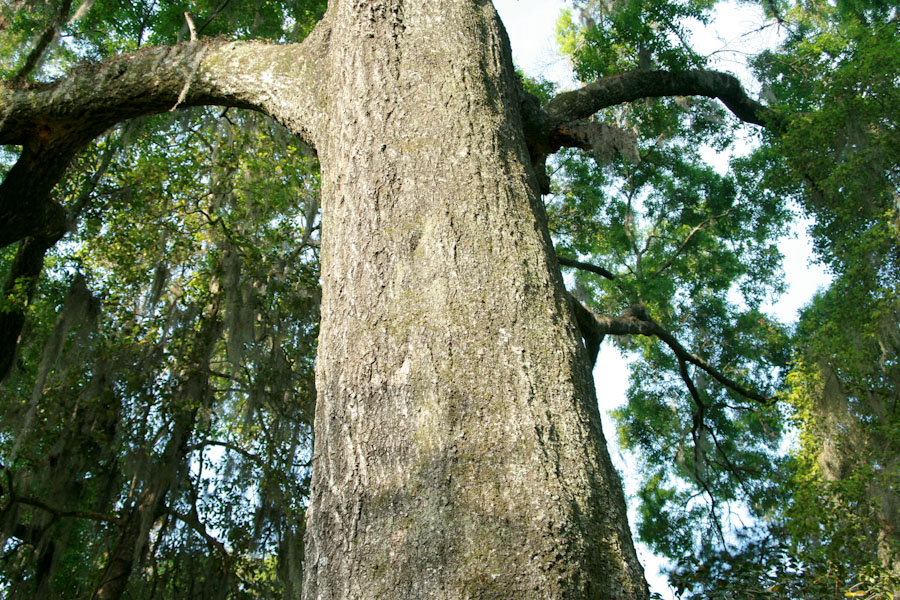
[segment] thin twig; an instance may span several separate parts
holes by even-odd
[[[654,272],[650,277],[651,279],[657,277],[664,271],[671,266],[674,260],[678,257],[688,244],[694,235],[700,231],[708,224],[715,222],[715,220],[725,217],[733,211],[733,206],[721,214],[709,217],[695,227],[690,231],[676,251],[667,259],[665,263]]]

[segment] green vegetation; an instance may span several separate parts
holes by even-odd
[[[611,277],[573,268],[574,296],[599,316],[646,314],[695,359],[689,360],[661,336],[616,336],[614,343],[633,360],[628,402],[615,412],[619,442],[640,464],[638,537],[673,564],[670,581],[683,598],[894,598],[900,590],[900,251],[900,14],[896,5],[878,0],[807,1],[763,0],[760,9],[782,40],[748,62],[778,124],[754,132],[756,148],[722,173],[705,161],[701,146],[728,151],[741,126],[716,100],[699,97],[650,98],[605,109],[592,118],[612,142],[591,154],[567,149],[552,158],[552,194],[545,200],[558,255],[601,266]],[[53,195],[69,212],[69,231],[60,242],[35,249],[27,240],[0,250],[0,274],[6,282],[0,312],[4,326],[22,316],[21,340],[0,386],[0,595],[10,598],[89,598],[119,562],[126,562],[127,598],[298,598],[305,505],[309,484],[318,306],[318,166],[313,152],[279,125],[253,113],[210,106],[136,119],[113,128],[80,154]],[[16,85],[40,85],[80,64],[191,37],[182,5],[152,0],[14,0],[0,4],[0,77]],[[636,70],[708,69],[709,59],[691,47],[690,23],[710,21],[716,4],[705,0],[578,0],[559,22],[560,44],[584,82]],[[324,1],[199,1],[189,4],[198,35],[294,42],[306,36],[324,12]],[[834,280],[805,307],[797,324],[779,323],[765,308],[784,289],[778,243],[798,214],[811,219],[816,258],[829,268]],[[553,95],[552,85],[522,77],[526,88],[546,103]],[[36,255],[40,277],[9,275]],[[5,175],[21,148],[6,148],[1,158]]]
[[[27,280],[16,282],[2,310],[27,304],[27,320],[15,361],[0,390],[0,444],[3,456],[0,513],[0,595],[10,598],[89,598],[116,555],[134,561],[127,598],[290,598],[299,593],[305,501],[308,490],[318,306],[318,166],[310,150],[274,122],[244,111],[208,108],[133,120],[107,133],[80,156],[55,195],[69,210],[73,230],[48,254],[34,300],[28,299]],[[97,1],[76,21],[74,5],[59,40],[49,47],[34,78],[50,77],[76,63],[96,60],[145,45],[175,41],[186,21],[180,4]],[[194,15],[209,18],[204,35],[224,34],[294,40],[306,34],[324,9],[321,3],[193,3]],[[22,2],[3,5],[2,56],[6,74],[19,71],[29,41],[65,3]],[[11,246],[0,257],[0,269],[6,274],[17,250]],[[141,540],[126,548],[120,541],[131,532]]]
[[[711,101],[681,98],[640,101],[599,115],[635,136],[641,161],[617,157],[603,165],[576,153],[563,156],[550,209],[560,253],[605,267],[616,276],[611,281],[583,271],[575,273],[576,293],[598,313],[614,314],[639,301],[692,352],[773,401],[755,402],[720,385],[698,368],[684,378],[673,350],[653,338],[616,339],[617,346],[634,359],[627,404],[615,411],[619,441],[641,462],[638,537],[674,564],[669,580],[680,596],[703,598],[893,598],[900,589],[900,537],[898,369],[898,207],[900,39],[897,6],[887,3],[763,2],[768,27],[777,27],[783,41],[751,59],[752,72],[781,121],[757,135],[758,145],[749,156],[733,159],[728,174],[721,175],[702,160],[698,146],[727,149],[738,125]],[[560,41],[584,80],[636,69],[705,68],[708,60],[690,47],[689,19],[707,23],[714,4],[634,0],[617,3],[581,1],[559,21]],[[811,220],[816,259],[828,267],[835,279],[803,311],[795,327],[777,323],[763,308],[782,288],[777,240],[793,217],[792,206]]]

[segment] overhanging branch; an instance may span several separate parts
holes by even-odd
[[[558,261],[561,265],[587,271],[592,272],[610,280],[614,280],[615,276],[612,272],[602,267],[588,263],[586,263],[560,256],[557,256]]]
[[[714,71],[691,70],[682,72],[654,71],[633,71],[603,78],[577,90],[560,94],[550,102],[545,109],[548,115],[559,122],[568,122],[586,118],[604,108],[644,98],[671,96],[702,96],[720,99],[734,115],[743,121],[767,127],[771,127],[777,123],[776,115],[772,110],[752,99],[745,93],[737,78],[729,74]]]
[[[604,77],[577,90],[558,94],[542,111],[538,98],[522,90],[521,113],[525,139],[535,165],[543,165],[546,157],[562,148],[592,149],[598,144],[583,134],[587,119],[602,109],[640,99],[670,96],[703,96],[718,99],[736,116],[743,121],[778,131],[784,129],[784,119],[776,112],[748,96],[737,79],[732,75],[716,71],[696,70],[677,72],[640,70]],[[613,146],[618,145],[617,140],[611,140]]]
[[[0,248],[27,237],[52,238],[66,220],[65,210],[50,197],[53,187],[61,180],[70,162],[89,142],[119,122],[180,107],[211,105],[248,108],[268,114],[311,142],[318,125],[316,50],[319,36],[311,36],[301,44],[279,45],[256,42],[196,41],[172,46],[150,48],[100,64],[78,68],[65,78],[49,84],[26,84],[14,81],[0,84],[0,145],[17,145],[23,147],[19,158],[0,186]]]
[[[772,399],[748,389],[727,376],[700,357],[684,348],[673,335],[658,324],[651,318],[645,306],[641,304],[633,305],[616,317],[602,317],[594,313],[570,294],[571,299],[577,322],[589,351],[600,344],[606,335],[636,335],[655,336],[665,343],[673,352],[680,363],[690,363],[700,368],[725,387],[749,399],[766,404],[772,404]],[[688,377],[685,381],[693,398],[697,398],[696,390]],[[592,353],[592,359],[596,359],[596,353]]]

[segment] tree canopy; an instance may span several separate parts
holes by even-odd
[[[572,285],[573,308],[589,355],[611,342],[633,359],[627,403],[615,411],[619,443],[639,461],[636,536],[673,563],[669,578],[679,597],[891,598],[900,591],[900,411],[900,330],[898,229],[900,204],[900,18],[896,5],[876,0],[822,2],[761,1],[760,10],[781,41],[749,59],[758,101],[733,76],[713,71],[691,42],[691,24],[711,21],[717,2],[689,0],[578,0],[559,19],[559,41],[585,88],[564,93],[523,73],[523,126],[541,182],[555,252]],[[154,0],[14,0],[0,5],[0,137],[4,179],[0,189],[0,271],[4,282],[0,321],[0,589],[8,598],[299,598],[310,474],[319,306],[320,175],[315,151],[281,124],[249,109],[272,101],[264,87],[239,97],[180,80],[233,40],[267,40],[273,49],[305,39],[326,10],[325,0],[158,2]],[[811,219],[816,258],[834,275],[793,323],[780,323],[765,308],[784,288],[778,242],[798,214]],[[725,152],[743,126],[757,139],[753,152],[735,157],[725,174],[706,162],[702,146]],[[70,97],[76,82],[92,81],[93,96]],[[113,95],[119,82],[130,77],[132,99]],[[70,134],[51,138],[42,127],[64,123]],[[139,80],[150,64],[159,67],[152,86]]]
[[[584,271],[576,273],[576,287],[597,312],[610,314],[640,302],[695,353],[771,399],[754,400],[700,371],[684,372],[684,359],[671,344],[642,339],[616,340],[634,359],[627,403],[615,412],[620,443],[641,459],[638,535],[656,551],[675,562],[670,580],[679,595],[702,597],[889,597],[897,591],[897,381],[897,75],[898,27],[896,6],[878,3],[764,3],[765,26],[778,29],[782,41],[748,61],[772,112],[752,154],[735,158],[724,176],[705,163],[697,147],[727,148],[736,127],[716,105],[693,98],[661,99],[614,108],[604,119],[634,134],[635,155],[620,154],[604,166],[576,154],[563,157],[552,209],[560,251],[611,271],[606,278]],[[583,81],[641,69],[702,69],[709,59],[692,50],[688,23],[712,19],[713,3],[581,2],[561,20],[561,42]],[[765,300],[781,292],[780,254],[775,243],[796,212],[811,220],[816,259],[828,267],[835,278],[802,312],[797,325],[777,323],[765,310]]]

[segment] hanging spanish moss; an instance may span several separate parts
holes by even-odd
[[[5,479],[0,516],[3,567],[0,584],[10,598],[168,598],[299,597],[304,509],[310,468],[314,354],[318,314],[316,162],[301,145],[287,145],[273,161],[270,137],[286,135],[277,125],[237,111],[225,114],[196,110],[186,119],[161,118],[136,137],[133,129],[113,135],[92,151],[97,155],[116,154],[84,205],[73,242],[53,251],[52,266],[44,269],[15,372],[0,391]],[[292,248],[292,256],[263,254],[263,248]],[[164,153],[170,169],[163,173],[155,156]],[[183,146],[175,155],[169,141],[175,139]]]

